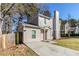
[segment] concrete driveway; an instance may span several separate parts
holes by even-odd
[[[39,55],[42,56],[79,56],[79,51],[71,50],[73,49],[66,48],[56,45],[46,42],[40,42],[35,41],[31,42],[26,42],[24,43],[28,46]]]

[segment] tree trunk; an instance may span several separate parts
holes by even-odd
[[[68,33],[68,37],[70,37],[70,30]]]

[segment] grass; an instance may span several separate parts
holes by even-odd
[[[76,50],[78,50],[79,52],[79,38],[65,38],[67,39],[64,38],[59,40],[54,40],[58,43],[55,44],[58,45],[69,48]]]
[[[0,50],[0,56],[38,56],[36,53],[27,46],[24,45],[24,44],[20,44],[22,45],[19,45],[12,47],[8,49],[2,50]]]

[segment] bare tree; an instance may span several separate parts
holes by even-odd
[[[50,17],[51,15],[50,11],[49,10],[48,4],[46,3],[41,4],[43,3],[38,3],[40,4],[36,4],[38,9],[39,9],[39,13],[40,13],[46,16]]]
[[[23,3],[17,3],[19,4],[11,3],[2,3],[1,5],[1,9],[3,21],[4,23],[3,24],[7,23],[9,23],[4,20],[9,20],[11,22],[11,19],[12,21],[11,17],[15,15],[17,13],[19,13],[21,16],[20,21],[22,21],[22,16],[24,15],[28,16],[28,18],[32,16],[34,13],[43,12],[44,15],[49,16],[50,14],[49,9],[47,5],[48,4],[40,4],[26,3],[27,4]],[[6,17],[8,15],[9,18],[10,16],[10,19],[6,19],[5,15]],[[5,25],[3,26],[4,28],[3,29],[7,27]],[[13,24],[11,23],[8,25]],[[5,29],[6,31],[8,30],[6,29]],[[5,24],[7,25],[9,24]],[[20,22],[20,24],[21,24],[21,23]],[[19,25],[19,27],[20,27],[20,26]],[[8,26],[8,28],[9,28],[9,27]],[[4,32],[5,32],[5,31],[4,30]]]
[[[9,13],[9,12],[14,5],[15,4],[1,4],[1,15],[3,24],[2,27],[2,33],[7,33],[11,32],[11,29],[12,25],[11,27],[12,23],[11,21],[11,17]]]

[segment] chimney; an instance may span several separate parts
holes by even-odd
[[[54,13],[53,26],[53,30],[54,32],[53,33],[54,39],[60,39],[60,24],[59,15],[59,11],[57,10],[55,10]]]

